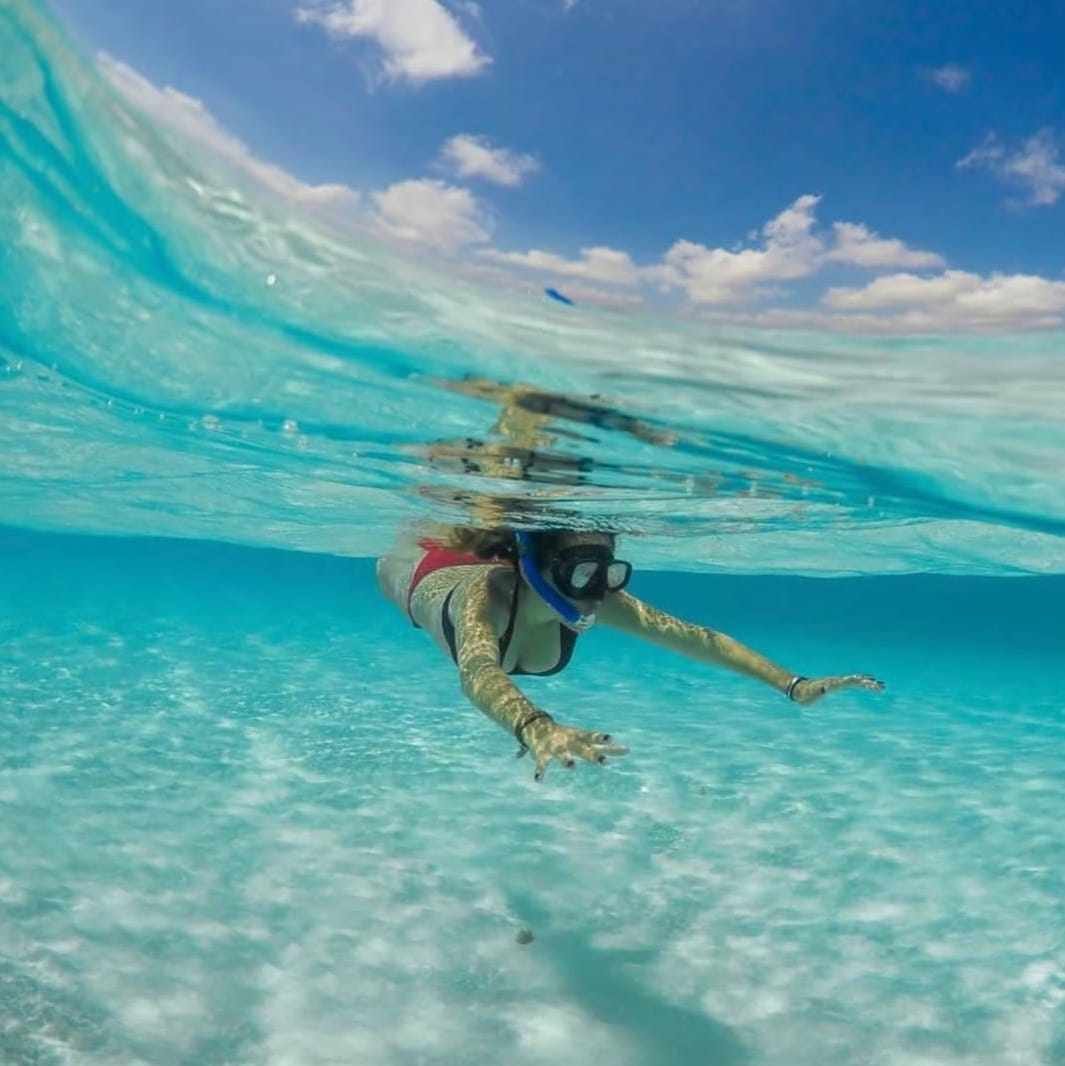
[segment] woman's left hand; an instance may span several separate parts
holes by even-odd
[[[808,679],[804,679],[796,684],[792,693],[792,698],[795,702],[805,705],[812,704],[827,694],[840,689],[853,688],[863,688],[875,691],[882,691],[885,687],[884,683],[870,675],[860,674],[847,675]]]

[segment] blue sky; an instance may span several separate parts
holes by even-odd
[[[53,7],[86,45],[125,64],[118,79],[135,99],[170,88],[182,95],[158,96],[155,117],[195,100],[205,123],[237,140],[249,157],[275,165],[303,183],[347,186],[390,237],[608,302],[671,301],[712,319],[879,330],[1040,328],[1065,322],[1065,6],[1050,2],[1015,5],[822,0],[818,3],[599,0],[232,0],[54,0]]]

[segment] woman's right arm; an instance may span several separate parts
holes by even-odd
[[[464,693],[482,712],[512,733],[532,714],[540,716],[521,731],[526,744],[531,737],[544,730],[552,718],[539,709],[515,686],[500,665],[498,638],[492,623],[491,600],[491,572],[479,572],[467,579],[457,591],[453,601],[453,617],[455,625],[457,663]]]
[[[463,692],[482,712],[515,735],[524,748],[532,750],[536,762],[535,779],[541,780],[550,759],[554,758],[571,768],[576,757],[604,764],[607,755],[624,755],[627,749],[612,743],[609,734],[589,732],[560,724],[530,701],[502,670],[499,657],[498,638],[492,623],[492,572],[482,572],[471,576],[460,588],[453,601],[457,660]]]

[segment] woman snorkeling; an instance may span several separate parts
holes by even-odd
[[[385,595],[419,627],[427,630],[457,665],[464,693],[478,708],[517,737],[520,756],[531,750],[535,761],[535,778],[540,780],[552,758],[571,768],[577,758],[599,763],[628,751],[607,734],[564,725],[529,700],[510,678],[515,675],[550,675],[567,666],[581,633],[598,621],[700,661],[721,665],[769,684],[794,702],[810,704],[830,692],[846,688],[884,689],[883,683],[870,676],[855,674],[816,678],[794,674],[723,633],[680,620],[637,599],[625,591],[632,565],[614,556],[614,535],[604,532],[484,530],[459,527],[392,553],[377,561],[378,578]]]

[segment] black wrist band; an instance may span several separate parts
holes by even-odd
[[[791,680],[786,689],[786,697],[790,700],[794,701],[794,691],[798,684],[809,679],[800,675],[796,675]]]
[[[552,718],[547,712],[541,711],[534,711],[517,723],[514,729],[514,736],[523,747],[526,747],[523,737],[523,733],[526,727],[533,722],[542,718]]]

